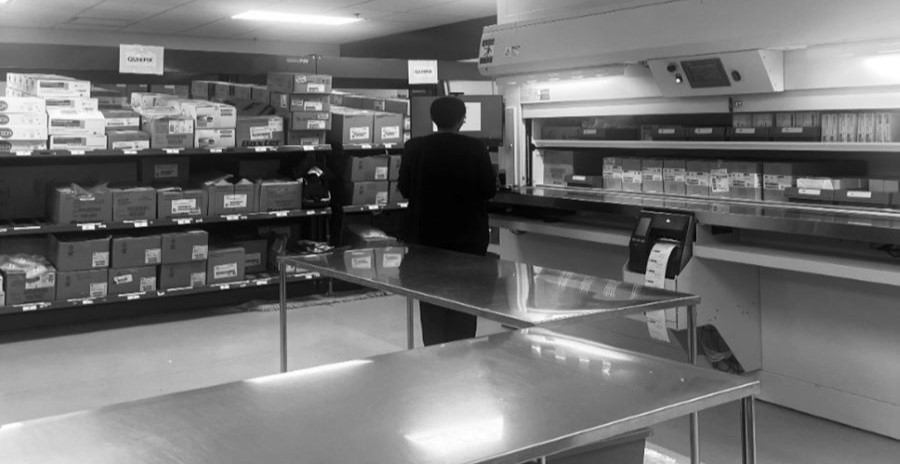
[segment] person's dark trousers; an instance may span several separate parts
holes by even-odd
[[[420,314],[423,342],[425,346],[434,345],[459,340],[472,338],[476,335],[477,317],[424,302],[420,302]]]

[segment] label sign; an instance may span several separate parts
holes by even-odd
[[[120,47],[119,73],[137,74],[163,75],[164,67],[164,48],[157,46],[131,45],[121,44]]]
[[[413,85],[428,84],[438,84],[438,62],[435,60],[408,60],[408,76],[409,84]]]

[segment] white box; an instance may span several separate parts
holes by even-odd
[[[47,139],[33,140],[4,140],[0,139],[0,152],[31,152],[37,150],[43,150],[47,149]]]
[[[236,130],[232,128],[222,129],[195,129],[195,148],[226,148],[235,147],[236,141]]]
[[[89,81],[75,79],[63,76],[48,74],[31,74],[9,73],[7,75],[8,81],[14,88],[32,95],[42,97],[54,97],[58,96],[73,97],[90,97],[91,85]]]
[[[46,112],[45,100],[33,97],[0,97],[0,113],[42,113]]]
[[[35,126],[6,126],[0,127],[0,141],[5,140],[35,140],[46,139],[49,134],[47,126]]]
[[[42,127],[46,129],[47,125],[47,116],[46,112],[34,113],[8,113],[0,112],[0,128],[12,126],[27,127]]]
[[[90,150],[103,150],[107,149],[107,137],[104,135],[50,135],[50,149],[79,150],[89,151]]]
[[[92,98],[85,98],[77,97],[67,98],[62,97],[58,98],[48,98],[44,100],[48,111],[51,109],[67,109],[79,111],[97,111],[99,107],[98,99]]]
[[[132,108],[139,113],[143,110],[165,106],[174,106],[174,102],[180,99],[174,95],[145,92],[132,92],[130,99],[130,103]]]
[[[196,100],[185,101],[178,101],[181,112],[186,116],[193,118],[196,122],[196,129],[218,129],[235,128],[236,124],[237,112],[235,107],[230,105],[220,103]]]
[[[106,122],[103,114],[98,111],[84,111],[61,109],[51,109],[47,111],[49,116],[48,131],[50,135],[105,135]]]

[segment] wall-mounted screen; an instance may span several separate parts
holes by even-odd
[[[502,144],[503,130],[503,102],[501,96],[458,96],[466,105],[467,112],[466,121],[461,129],[461,133],[480,139],[488,145],[495,147]],[[430,118],[430,108],[433,101],[440,97],[411,97],[411,137],[425,136],[438,130]]]
[[[704,88],[727,87],[731,86],[730,80],[721,60],[717,58],[699,60],[683,61],[680,63],[689,83],[692,88]]]

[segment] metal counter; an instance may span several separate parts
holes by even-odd
[[[849,239],[878,243],[900,243],[900,211],[868,209],[853,209],[834,206],[820,206],[804,204],[774,203],[765,203],[713,198],[666,197],[635,192],[620,192],[585,189],[539,187],[526,187],[498,193],[492,201],[495,209],[509,207],[532,207],[574,211],[582,210],[637,217],[643,208],[663,209],[693,213],[700,224],[704,225],[842,239]]]
[[[561,452],[732,401],[743,400],[752,426],[752,396],[760,393],[758,382],[680,363],[633,353],[540,328],[531,329],[308,369],[88,411],[0,427],[0,463],[182,464],[311,463],[471,464],[478,463],[513,464]],[[745,462],[752,462],[754,429],[745,427]]]

